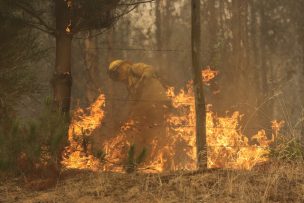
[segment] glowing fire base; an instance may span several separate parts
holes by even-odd
[[[255,165],[263,163],[267,161],[270,152],[269,147],[277,134],[283,123],[274,121],[272,127],[273,131],[272,135],[272,139],[268,139],[264,130],[257,131],[257,134],[251,137],[257,144],[251,145],[248,136],[244,135],[241,131],[240,121],[243,116],[238,112],[231,113],[231,116],[219,117],[211,110],[211,105],[207,105],[206,125],[207,131],[207,144],[208,168],[252,169]],[[197,167],[195,131],[195,114],[194,99],[191,81],[187,86],[186,90],[181,90],[176,95],[174,88],[169,88],[167,92],[168,97],[171,98],[172,104],[178,114],[171,114],[167,115],[166,124],[166,135],[164,135],[161,143],[156,139],[151,142],[151,152],[153,155],[138,167],[143,171],[152,172],[159,172],[171,170],[195,170]],[[63,163],[67,168],[72,168],[98,170],[105,170],[119,172],[123,172],[122,160],[124,155],[120,149],[128,147],[132,144],[128,140],[126,132],[132,128],[132,123],[127,123],[121,128],[121,132],[117,135],[108,139],[106,144],[102,146],[105,156],[105,161],[101,162],[91,154],[89,149],[84,149],[83,143],[85,142],[86,137],[92,136],[92,132],[97,128],[102,128],[103,124],[105,99],[105,95],[100,95],[92,105],[86,110],[79,108],[74,111],[72,121],[70,125],[69,136],[70,145],[65,149],[68,156]],[[217,75],[217,72],[208,69],[203,74],[204,82],[206,83]]]

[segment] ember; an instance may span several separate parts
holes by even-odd
[[[219,73],[218,71],[212,70],[211,69],[209,66],[205,68],[202,72],[202,76],[204,84],[209,85],[209,82],[216,77]]]

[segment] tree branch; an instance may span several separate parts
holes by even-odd
[[[49,34],[55,33],[55,29],[52,28],[43,20],[42,19],[33,9],[28,8],[20,2],[16,2],[16,6],[18,7],[29,15],[33,18],[37,20],[39,23],[37,24],[42,25],[40,26],[39,26],[35,23],[23,21],[24,22],[33,27],[41,31],[45,32]],[[43,26],[45,28],[42,28],[40,27]]]
[[[120,6],[131,6],[147,3],[151,3],[156,1],[154,0],[147,0],[145,1],[140,1],[132,3],[125,3],[117,4]]]
[[[51,30],[45,29],[43,27],[39,26],[41,24],[38,24],[38,25],[32,22],[26,21],[22,21],[23,23],[32,27],[33,28],[43,32],[50,35],[55,36],[55,32]]]

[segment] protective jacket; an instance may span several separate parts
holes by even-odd
[[[145,84],[148,81],[152,82],[151,81],[151,79],[157,79],[156,74],[153,67],[143,63],[135,63],[137,64],[132,64],[128,70],[128,89],[129,91],[132,95],[137,93]]]

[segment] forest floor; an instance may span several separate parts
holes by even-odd
[[[144,174],[140,173],[128,174],[122,174],[106,172],[98,173],[83,171],[74,171],[66,172],[65,177],[60,179],[54,187],[40,191],[36,191],[31,188],[20,183],[19,179],[0,181],[0,202],[72,202],[87,203],[100,202],[104,203],[111,202],[137,202],[141,203],[152,202],[237,202],[304,202],[304,163],[272,163],[258,167],[251,171],[223,170],[219,169],[191,172],[176,172],[168,174]]]

